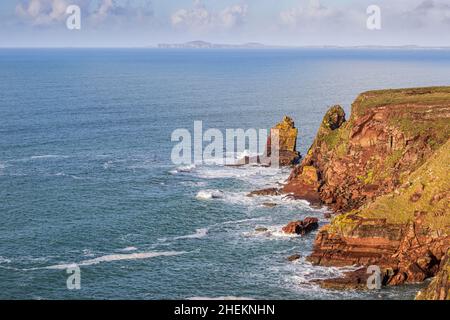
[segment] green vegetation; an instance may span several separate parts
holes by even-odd
[[[419,105],[434,104],[432,105],[441,104],[450,104],[450,86],[445,87],[433,87],[417,88],[403,89],[381,90],[370,91],[360,94],[352,106],[352,114],[359,116],[364,115],[368,109],[378,107],[389,105],[414,104]]]
[[[405,187],[399,189],[397,193],[385,195],[380,197],[373,202],[362,208],[358,215],[362,217],[371,218],[387,218],[388,222],[395,223],[406,223],[414,219],[414,213],[418,211],[426,213],[425,220],[432,230],[443,230],[450,233],[450,216],[449,212],[450,198],[450,177],[449,173],[450,155],[450,139],[434,153],[425,163],[409,176]]]

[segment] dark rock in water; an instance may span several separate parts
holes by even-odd
[[[262,204],[264,205],[263,206],[267,207],[271,207],[269,208],[274,207],[278,205],[276,203],[266,202]]]
[[[254,231],[259,232],[266,232],[269,230],[265,227],[258,227],[254,229],[256,230]]]
[[[287,260],[293,262],[291,261],[295,261],[301,258],[301,255],[297,254],[294,254],[290,256],[287,258]]]
[[[275,188],[268,188],[266,189],[256,190],[249,193],[247,196],[251,197],[254,196],[264,196],[279,195],[280,193],[279,189]]]
[[[320,287],[325,289],[340,290],[356,290],[354,289],[361,290],[368,289],[367,282],[368,279],[371,274],[367,273],[367,269],[365,267],[349,272],[345,272],[343,277],[337,278],[326,279],[314,280],[313,282],[319,283]]]
[[[313,217],[308,217],[303,220],[293,221],[289,223],[284,227],[282,229],[283,232],[291,234],[295,234],[304,235],[318,228],[318,219]]]

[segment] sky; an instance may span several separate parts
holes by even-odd
[[[389,45],[450,46],[450,0],[5,0],[0,2],[0,47],[143,47],[154,46],[160,43],[177,43],[198,40],[229,44],[256,42],[272,45],[294,46],[327,45],[349,46],[362,45]],[[65,11],[70,4],[79,6],[81,14],[81,28],[73,30],[67,29],[66,20],[70,17]],[[380,7],[381,29],[369,30],[367,26],[367,19],[373,14],[366,11],[371,4]]]

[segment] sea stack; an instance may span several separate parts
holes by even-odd
[[[297,164],[301,157],[299,152],[296,149],[298,130],[295,126],[294,122],[290,116],[284,116],[283,120],[272,128],[267,143],[267,156],[270,156],[272,153],[271,142],[271,138],[272,134],[276,135],[278,136],[279,144],[278,150],[279,154],[279,166],[289,166]]]

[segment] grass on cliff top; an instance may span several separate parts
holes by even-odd
[[[368,109],[378,107],[389,105],[394,105],[411,103],[418,104],[428,104],[432,105],[439,104],[450,104],[450,86],[444,86],[442,87],[430,87],[416,88],[400,89],[378,90],[364,92],[358,96],[352,106],[352,113],[354,112],[361,117]]]
[[[406,223],[414,220],[414,215],[416,211],[426,212],[425,221],[432,230],[441,230],[450,233],[450,144],[450,138],[446,143],[439,148],[426,162],[408,177],[409,186],[398,189],[399,193],[394,193],[382,196],[359,211],[358,215],[368,218],[386,218],[388,222],[395,223]],[[422,194],[417,201],[413,202],[411,198],[419,193]],[[436,201],[436,197],[441,199]]]

